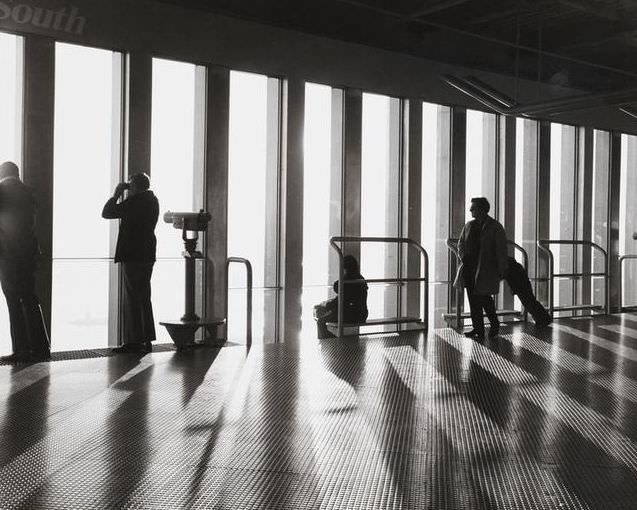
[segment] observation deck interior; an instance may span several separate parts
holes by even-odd
[[[259,345],[248,351],[239,344],[182,355],[166,344],[148,355],[112,355],[104,351],[56,353],[52,362],[0,367],[0,389],[4,404],[0,411],[0,508],[131,508],[406,509],[565,508],[629,509],[637,498],[637,462],[637,314],[623,314],[595,318],[561,319],[540,333],[524,323],[506,327],[500,337],[479,343],[448,329],[315,341]]]

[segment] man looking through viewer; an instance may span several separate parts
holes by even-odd
[[[156,337],[151,298],[151,278],[156,256],[156,238],[154,232],[159,212],[158,200],[150,189],[150,180],[147,174],[139,173],[131,176],[128,183],[120,183],[116,186],[113,196],[106,202],[101,216],[106,219],[121,219],[119,230],[114,261],[121,264],[123,280],[123,313],[124,335],[121,346],[112,350],[117,353],[143,353],[152,351],[152,342]],[[129,191],[127,198],[118,203],[119,199],[123,197],[125,189]]]
[[[505,276],[507,268],[507,243],[505,231],[501,224],[488,215],[490,205],[487,199],[483,197],[471,198],[470,211],[473,219],[464,225],[458,243],[458,251],[461,262],[454,284],[457,288],[465,287],[469,302],[473,329],[464,336],[480,339],[484,338],[484,329],[483,310],[490,321],[489,337],[496,337],[499,331],[499,322],[495,309],[495,305],[492,295],[499,292],[500,282]]]
[[[0,164],[0,281],[6,298],[9,315],[13,355],[3,357],[1,361],[14,362],[43,361],[50,358],[50,343],[43,321],[39,300],[35,291],[35,281],[36,259],[39,253],[39,247],[35,232],[35,221],[36,205],[32,190],[20,180],[18,167],[15,163],[8,161]]]

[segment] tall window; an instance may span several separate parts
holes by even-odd
[[[433,104],[423,103],[422,144],[422,200],[421,243],[429,255],[429,278],[433,282],[429,287],[429,324],[433,327],[443,327],[443,314],[446,310],[449,289],[446,283],[448,276],[448,250],[446,244],[449,228],[450,134],[450,108]]]
[[[550,181],[551,196],[550,203],[550,239],[555,240],[575,240],[575,204],[577,175],[576,170],[576,145],[577,131],[575,127],[558,124],[551,124],[550,174]],[[572,273],[575,268],[574,263],[575,255],[578,251],[567,245],[550,245],[554,255],[554,273]],[[573,304],[574,280],[564,279],[555,280],[554,291],[554,306],[567,306]]]
[[[313,306],[331,296],[331,283],[339,277],[337,271],[338,257],[329,244],[330,237],[340,234],[341,171],[342,119],[340,112],[342,105],[342,91],[327,86],[307,83],[305,93],[304,154],[303,257],[303,330],[308,332],[308,337],[316,333],[312,314]]]
[[[637,187],[637,142],[637,136],[622,134],[621,139],[620,215],[619,244],[619,255],[637,255],[637,242],[632,236],[637,230],[637,202],[634,198],[634,191]],[[623,284],[623,303],[627,306],[637,306],[637,260],[627,260],[624,265]]]
[[[21,100],[22,94],[22,47],[23,41],[21,37],[8,34],[0,33],[0,78],[0,95],[2,102],[0,120],[0,162],[13,161],[21,167],[21,146],[22,104]],[[9,328],[9,319],[5,299],[0,297],[0,355],[11,351],[11,346]]]
[[[489,200],[492,208],[490,214],[493,216],[496,203],[496,119],[496,115],[467,109],[466,152],[466,199],[467,220],[471,219],[468,205],[471,198],[483,196]]]
[[[254,300],[253,311],[253,342],[275,342],[278,290],[277,250],[278,244],[278,198],[280,111],[280,84],[278,80],[261,75],[232,71],[230,75],[229,163],[228,228],[228,254],[249,259],[253,267]],[[243,268],[233,265],[229,277],[229,284],[228,339],[238,341],[245,337],[245,278]]]
[[[372,236],[396,237],[399,233],[400,159],[400,99],[365,93],[362,98],[361,220],[361,236]],[[361,273],[368,278],[395,278],[399,272],[398,259],[399,247],[392,244],[364,243],[361,247]],[[376,318],[386,316],[393,316],[397,313],[398,289],[395,285],[373,285],[369,287],[368,300],[369,318]]]
[[[120,178],[121,80],[121,55],[110,51],[56,43],[54,145],[52,316],[51,336],[52,346],[55,350],[81,349],[107,346],[109,336],[109,303],[116,300],[116,285],[112,285],[112,245],[110,232],[113,224],[100,218],[102,207]],[[111,334],[115,334],[114,325],[110,325]]]
[[[166,210],[196,212],[202,207],[203,201],[202,177],[203,173],[203,108],[196,112],[197,101],[202,105],[203,83],[203,70],[192,64],[154,58],[152,65],[152,116],[151,139],[151,187],[159,200],[160,216],[156,229],[157,243],[157,259],[152,276],[152,298],[155,321],[180,318],[183,314],[185,306],[183,244],[181,232],[161,219]],[[170,342],[170,338],[164,328],[156,324],[158,339]],[[146,169],[129,168],[129,173],[137,173]]]

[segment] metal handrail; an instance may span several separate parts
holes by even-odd
[[[420,244],[413,240],[408,238],[376,237],[344,236],[335,236],[330,239],[330,244],[335,250],[339,258],[339,290],[343,292],[343,285],[354,282],[349,280],[346,283],[343,278],[344,274],[343,261],[344,263],[344,255],[341,247],[336,243],[353,242],[361,243],[366,242],[393,243],[402,243],[415,246],[423,256],[424,262],[424,278],[409,278],[381,279],[393,282],[424,281],[425,289],[423,303],[423,314],[422,321],[424,325],[424,329],[428,329],[428,289],[429,261],[427,252]],[[343,328],[344,299],[338,298],[338,310],[337,337],[343,337]]]
[[[229,331],[227,319],[228,315],[229,285],[229,267],[231,263],[240,263],[245,265],[246,269],[246,300],[247,304],[246,321],[246,344],[249,349],[252,344],[252,285],[253,275],[251,263],[247,259],[239,257],[229,257],[226,259],[225,272],[226,287],[225,300],[226,331]]]
[[[522,246],[515,242],[507,239],[507,244],[513,246],[514,249],[519,251],[522,256],[523,266],[525,270],[528,274],[528,253]],[[462,301],[463,293],[462,289],[457,289],[456,318],[456,328],[460,327],[462,317],[460,304]],[[462,262],[460,258],[457,246],[459,239],[457,238],[448,238],[446,242],[447,247],[456,257],[459,262]],[[523,305],[523,311],[524,321],[528,320],[528,313],[525,307]],[[451,280],[449,285],[453,285],[453,280]],[[450,314],[452,310],[447,309],[448,313]]]
[[[597,244],[590,241],[582,240],[537,240],[537,245],[540,250],[547,254],[549,262],[549,273],[548,277],[549,285],[549,312],[552,319],[554,315],[554,288],[555,278],[567,278],[590,277],[596,276],[605,278],[604,314],[609,314],[609,282],[610,284],[608,265],[608,256],[606,250]],[[576,273],[554,273],[554,257],[550,247],[548,247],[552,244],[578,246],[587,246],[597,250],[601,253],[604,258],[604,272]],[[590,308],[590,305],[577,305],[574,307],[569,307],[570,310],[586,309]]]
[[[628,259],[637,259],[637,254],[629,254],[627,255],[623,255],[619,257],[619,288],[620,312],[623,312],[625,308],[623,301],[623,271],[624,261]]]

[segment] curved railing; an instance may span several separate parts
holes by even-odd
[[[549,273],[548,277],[549,287],[549,298],[548,302],[550,316],[552,319],[555,311],[595,310],[593,309],[603,308],[605,314],[609,313],[609,283],[608,258],[607,252],[599,245],[590,241],[580,240],[538,240],[537,245],[540,250],[547,254],[549,263]],[[555,279],[572,279],[585,277],[603,277],[605,281],[605,297],[603,306],[589,304],[585,305],[574,305],[562,307],[554,307],[554,285]],[[604,265],[605,271],[601,272],[561,273],[554,274],[554,256],[549,246],[555,244],[560,245],[583,246],[587,246],[600,252],[604,258]]]
[[[247,308],[246,315],[246,344],[249,349],[252,343],[252,299],[253,275],[251,263],[247,259],[239,257],[229,257],[226,259],[225,272],[226,287],[225,304],[225,316],[227,322],[228,314],[229,278],[228,280],[229,270],[230,263],[239,263],[245,265],[246,269],[246,304]],[[226,322],[226,330],[229,331],[228,325]]]
[[[429,263],[428,255],[425,249],[417,242],[408,238],[374,237],[346,236],[335,236],[330,239],[330,244],[335,250],[339,258],[339,289],[342,291],[344,284],[358,283],[362,282],[373,283],[403,283],[413,281],[417,281],[424,282],[425,288],[423,303],[423,315],[422,320],[425,330],[428,326],[428,302],[429,298],[428,285]],[[337,243],[344,243],[346,242],[356,242],[361,243],[365,242],[406,244],[414,246],[422,254],[424,261],[424,271],[425,277],[419,278],[387,278],[373,279],[351,280],[343,281],[344,270],[343,267],[344,255],[342,249]],[[338,337],[343,337],[343,325],[344,299],[338,299]]]

